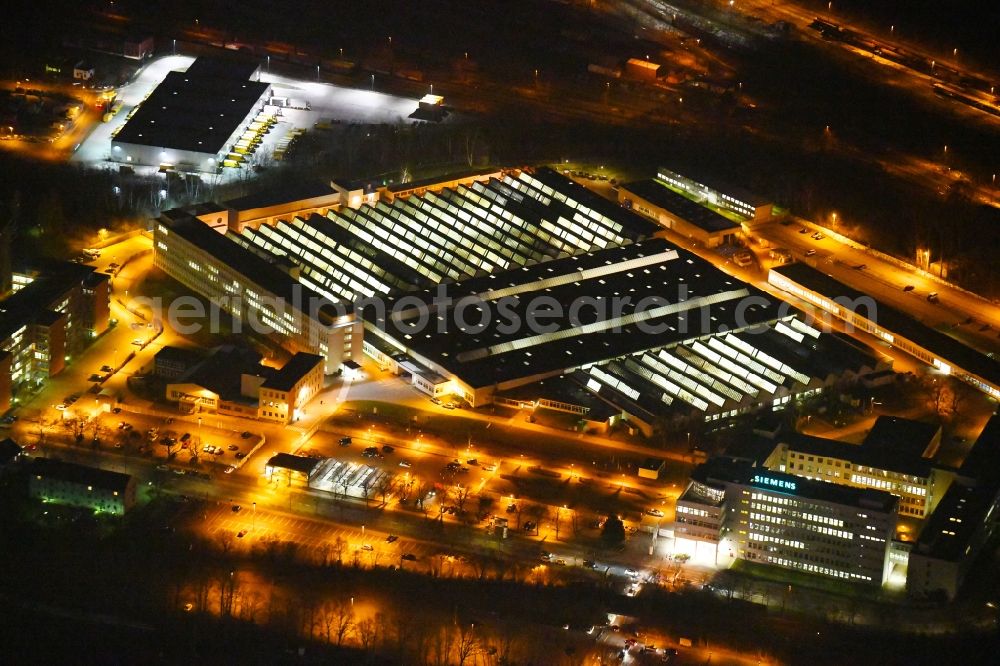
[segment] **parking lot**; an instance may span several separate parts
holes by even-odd
[[[357,528],[324,521],[307,519],[257,507],[225,502],[186,517],[182,526],[194,530],[219,542],[226,541],[228,546],[249,550],[277,541],[296,544],[309,555],[319,559],[326,558],[327,563],[341,562],[365,567],[398,565],[402,562],[406,568],[425,568],[440,549],[434,545],[365,528]]]

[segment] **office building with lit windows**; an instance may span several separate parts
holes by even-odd
[[[889,550],[896,526],[899,499],[883,491],[844,487],[760,468],[749,462],[725,458],[716,458],[697,467],[679,505],[675,527],[675,552],[712,541],[718,523],[716,561],[723,562],[737,559],[804,572],[855,583],[879,586],[886,582],[891,568]]]
[[[766,198],[734,185],[722,182],[708,174],[693,175],[692,171],[686,169],[684,174],[661,166],[657,171],[657,180],[684,194],[695,201],[702,201],[737,214],[747,219],[750,223],[765,222],[772,219],[774,204]]]
[[[304,352],[319,355],[325,359],[325,374],[338,372],[344,360],[360,361],[361,326],[347,308],[338,308],[297,278],[299,270],[288,262],[269,261],[236,242],[228,235],[210,227],[202,221],[181,212],[163,216],[157,221],[154,234],[154,265],[244,324],[252,321],[257,332],[263,332],[291,353]]]
[[[936,465],[933,460],[941,440],[941,426],[893,416],[879,416],[861,445],[795,433],[780,435],[778,442],[764,464],[768,469],[845,486],[882,490],[900,497],[899,514],[923,519],[932,513],[954,478],[953,470]]]

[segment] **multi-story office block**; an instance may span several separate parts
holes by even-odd
[[[889,549],[897,523],[898,498],[882,491],[843,487],[764,469],[745,461],[717,458],[698,467],[679,504],[675,526],[675,548],[689,546],[684,539],[710,544],[717,533],[717,558],[727,557],[791,569],[857,583],[880,585],[886,581],[890,572]]]

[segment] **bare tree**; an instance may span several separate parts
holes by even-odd
[[[471,493],[471,487],[458,484],[453,489],[452,496],[459,512],[464,512],[465,505]]]
[[[468,625],[459,625],[458,630],[458,638],[456,648],[458,662],[458,666],[464,666],[468,660],[474,656],[478,651],[479,643],[475,633],[475,623]]]
[[[352,603],[348,599],[340,598],[325,603],[320,607],[317,617],[324,631],[324,636],[328,642],[335,642],[340,647],[355,629],[355,616]]]
[[[330,555],[332,548],[331,543],[323,541],[317,548],[317,555],[320,566],[327,567],[329,564]]]
[[[232,548],[235,542],[235,537],[234,533],[228,530],[221,530],[216,534],[215,539],[216,543],[223,554],[227,554]]]
[[[393,490],[395,483],[394,478],[387,474],[380,478],[376,485],[376,491],[380,494],[382,506],[386,506],[387,495]]]
[[[336,559],[338,566],[343,564],[342,560],[347,544],[345,540],[339,535],[334,540],[332,547],[332,552]]]
[[[230,617],[232,614],[236,586],[235,573],[231,571],[219,574],[216,580],[216,584],[219,595],[219,613],[221,617]]]
[[[238,617],[244,621],[253,623],[256,619],[262,603],[261,594],[253,589],[247,591],[241,591],[239,596]]]
[[[374,618],[369,617],[361,621],[357,624],[357,634],[362,647],[365,651],[369,651],[373,649],[378,636],[378,626]]]

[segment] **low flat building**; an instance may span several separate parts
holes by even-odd
[[[735,243],[742,234],[741,224],[672,190],[657,180],[648,179],[628,183],[621,185],[618,192],[618,199],[621,204],[654,221],[661,226],[709,248]]]
[[[656,82],[662,65],[650,61],[638,58],[631,58],[625,62],[624,72],[626,77],[635,80],[647,82]]]
[[[324,377],[323,368],[323,357],[301,352],[296,354],[277,371],[271,374],[260,386],[258,393],[258,418],[287,424],[299,420],[302,416],[305,405],[322,389]]]
[[[665,460],[660,458],[655,458],[651,457],[644,460],[638,467],[638,476],[642,478],[653,479],[658,479],[665,468]]]
[[[914,357],[942,373],[952,375],[1000,401],[1000,361],[920,322],[909,315],[841,282],[802,262],[773,267],[768,274],[769,283],[842,320],[859,330],[867,332]]]
[[[136,504],[136,479],[129,475],[63,461],[45,458],[36,458],[29,468],[29,495],[42,501],[88,508],[97,512],[123,515]]]
[[[748,191],[741,187],[723,181],[709,174],[686,168],[683,173],[661,166],[657,171],[657,179],[684,193],[689,197],[697,201],[705,201],[715,206],[726,209],[746,218],[750,225],[770,221],[773,217],[774,204],[766,198]]]
[[[156,377],[167,380],[179,379],[193,367],[202,361],[202,355],[193,350],[169,346],[163,346],[154,356],[154,367],[153,372]]]
[[[23,453],[23,448],[12,439],[8,437],[0,440],[0,470],[7,468],[21,460]]]
[[[155,166],[169,165],[213,173],[220,169],[226,156],[241,137],[271,96],[271,85],[251,79],[257,76],[259,65],[251,62],[203,57],[198,58],[183,72],[171,71],[133,113],[111,142],[111,159],[118,162]]]
[[[166,399],[191,409],[289,424],[301,418],[305,405],[323,388],[323,357],[305,353],[297,353],[279,369],[261,365],[259,354],[230,346],[215,348],[210,355],[189,366],[187,370],[166,386]]]

